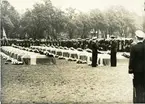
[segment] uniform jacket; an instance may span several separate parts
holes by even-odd
[[[145,64],[144,66],[145,62],[145,47],[143,46],[145,46],[143,42],[140,42],[136,44],[131,47],[130,55],[129,64],[129,73],[132,73],[141,72],[145,71]]]
[[[111,40],[111,52],[117,52],[118,45],[116,40]]]

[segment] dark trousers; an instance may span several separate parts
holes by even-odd
[[[111,52],[111,61],[110,59],[111,63],[111,66],[115,67],[117,65],[117,61],[116,54],[118,52]]]
[[[145,103],[145,74],[140,72],[136,73],[134,73],[133,86],[133,102],[136,103]]]
[[[96,67],[97,65],[97,58],[98,56],[97,51],[92,51],[92,67]]]

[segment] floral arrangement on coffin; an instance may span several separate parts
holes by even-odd
[[[49,57],[55,57],[54,54],[48,52],[48,51],[44,53],[46,54],[45,55]]]
[[[78,64],[87,64],[87,61],[81,60],[80,59],[75,62]]]
[[[64,50],[68,50],[68,48],[66,47],[64,47]]]
[[[15,60],[17,59],[12,59],[12,60],[11,64],[14,65],[22,65],[25,64],[21,61]]]
[[[70,50],[76,50],[72,47],[70,47]]]
[[[58,59],[66,59],[62,56],[58,56]]]
[[[34,49],[33,52],[38,53],[39,53],[38,49]]]
[[[11,63],[13,65],[23,65],[23,62],[22,61],[18,61],[17,59],[12,58],[8,56],[9,57],[3,57],[6,59],[5,64],[7,64]]]
[[[81,48],[77,48],[78,51],[83,51],[83,49]]]
[[[29,65],[30,63],[30,55],[29,54],[25,54],[22,56],[22,60],[24,64]]]
[[[92,53],[92,50],[88,48],[85,50],[90,53]]]

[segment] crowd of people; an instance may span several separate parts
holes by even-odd
[[[35,39],[37,40],[29,39],[20,40],[14,39],[8,39],[7,42],[3,42],[3,40],[1,40],[1,45],[4,46],[8,45],[11,46],[13,44],[20,46],[26,47],[35,46],[45,45],[48,46],[57,46],[68,47],[68,48],[72,47],[76,49],[78,48],[87,49],[87,48],[91,49],[92,47],[93,42],[95,39],[98,44],[98,49],[102,51],[106,51],[111,49],[111,39],[97,38],[96,37],[91,39],[89,38],[83,39],[77,38],[79,39],[72,39],[68,40],[70,39],[60,40],[41,40]],[[130,50],[131,43],[133,42],[133,39],[129,38],[116,38],[117,44],[117,51],[120,52],[129,52]]]

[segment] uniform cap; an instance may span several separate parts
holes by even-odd
[[[135,33],[137,37],[141,38],[145,38],[145,33],[143,31],[139,30],[138,29]]]

